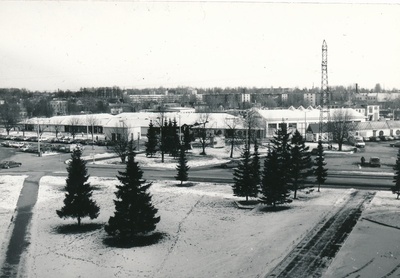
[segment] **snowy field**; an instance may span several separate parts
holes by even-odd
[[[18,176],[0,175],[0,224],[0,243],[1,249],[0,262],[4,261],[10,235],[13,227],[11,221],[14,216],[15,211],[19,196],[26,176]]]
[[[157,231],[165,235],[159,243],[144,247],[120,248],[106,246],[103,240],[107,237],[103,227],[114,211],[113,199],[117,180],[113,178],[103,178],[91,177],[89,182],[97,188],[93,196],[101,208],[99,219],[94,220],[84,219],[83,224],[95,223],[89,231],[77,234],[65,232],[65,227],[77,222],[74,220],[64,220],[57,217],[55,210],[61,208],[64,194],[61,190],[65,183],[65,178],[46,176],[41,179],[39,195],[30,229],[30,244],[23,257],[25,268],[20,270],[20,277],[94,277],[262,277],[272,269],[315,224],[332,213],[336,207],[348,198],[353,189],[325,189],[320,193],[300,194],[300,199],[290,204],[290,209],[277,212],[262,212],[262,206],[258,206],[251,210],[238,209],[234,202],[240,200],[233,196],[230,185],[197,183],[190,187],[177,187],[175,181],[155,181],[151,189],[154,204],[158,209],[161,220],[157,227]],[[356,244],[367,236],[373,238],[378,235],[374,234],[375,230],[369,229],[367,234],[358,232],[350,237],[341,256],[334,261],[335,269],[331,271],[332,277],[341,277],[354,270],[347,260],[346,248],[352,249],[351,244]],[[370,217],[380,217],[375,213],[382,211],[381,215],[389,215],[386,210],[394,210],[400,202],[394,199],[394,195],[381,192],[364,213]],[[383,257],[379,259],[400,263],[400,254],[393,253],[396,259]],[[385,217],[387,222],[398,221],[395,217]],[[360,225],[368,222],[364,220],[355,229],[360,231]],[[341,271],[341,275],[337,276],[336,271]]]

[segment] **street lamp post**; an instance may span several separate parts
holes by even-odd
[[[92,132],[91,130],[92,136],[92,150],[94,150],[94,124],[92,121]]]
[[[137,140],[137,151],[139,151],[139,144],[140,140],[139,142],[140,138],[140,132],[137,132],[138,135]]]
[[[37,125],[38,123],[37,132],[38,148],[38,156],[41,157],[41,153],[40,140],[40,121],[38,117],[37,120]]]
[[[40,143],[40,124],[38,119],[37,137],[38,143],[38,154],[39,158],[41,156]]]

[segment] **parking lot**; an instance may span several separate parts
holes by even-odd
[[[399,148],[397,147],[391,147],[390,145],[397,141],[381,141],[379,142],[365,142],[366,144],[365,148],[357,148],[357,152],[349,153],[350,154],[335,155],[327,154],[326,157],[327,166],[328,168],[353,171],[360,171],[358,170],[366,171],[389,172],[394,172],[393,167],[396,161],[397,155]],[[376,157],[380,158],[381,167],[360,167],[361,161],[361,157],[364,157],[367,163],[371,157]]]

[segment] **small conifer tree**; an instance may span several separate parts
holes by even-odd
[[[174,118],[171,129],[171,138],[172,142],[171,147],[171,155],[175,158],[177,158],[179,156],[181,141],[180,143],[179,132],[178,134],[179,129],[176,119]]]
[[[177,176],[175,176],[176,180],[182,181],[181,182],[181,186],[183,182],[188,180],[188,171],[190,168],[187,164],[188,162],[186,156],[185,149],[182,147],[180,151],[180,155],[178,164],[176,168],[177,172],[178,170]]]
[[[251,166],[251,159],[249,150],[247,144],[242,153],[242,157],[238,167],[234,169],[234,183],[232,186],[234,196],[245,197],[247,202],[249,197],[257,197],[258,189],[258,185],[254,183],[252,176],[253,172]]]
[[[283,122],[279,124],[280,128],[276,131],[271,141],[271,147],[275,152],[279,159],[278,158],[279,167],[276,169],[280,172],[278,173],[282,178],[283,182],[287,185],[290,181],[291,175],[290,177],[291,169],[291,151],[290,138],[291,134],[287,131],[287,123]]]
[[[267,157],[264,162],[261,185],[261,191],[262,195],[259,201],[267,205],[275,207],[280,204],[290,203],[291,201],[289,197],[290,193],[287,187],[285,177],[280,174],[281,172],[278,153],[274,150],[270,150]]]
[[[152,183],[148,183],[143,178],[143,173],[135,159],[135,154],[133,151],[133,142],[131,142],[129,147],[128,160],[125,171],[118,171],[119,175],[117,177],[121,184],[117,185],[116,198],[114,201],[115,207],[114,216],[110,216],[108,223],[105,227],[106,232],[120,241],[125,242],[131,242],[136,236],[146,234],[155,230],[157,224],[161,218],[156,216],[157,210],[153,205],[151,201],[152,196],[148,191]]]
[[[145,142],[146,152],[146,156],[148,156],[153,157],[153,156],[156,152],[156,148],[158,143],[156,131],[152,122],[153,121],[150,121],[148,130],[147,135],[147,142]]]
[[[393,193],[393,194],[397,194],[397,199],[399,199],[400,193],[400,148],[397,155],[396,163],[393,169],[395,170],[394,178],[393,181],[395,184],[391,189]]]
[[[259,187],[261,182],[260,163],[260,154],[258,150],[258,143],[256,139],[254,142],[254,152],[252,156],[251,165],[251,171],[252,169],[251,177],[253,183]]]
[[[305,188],[306,178],[312,174],[312,162],[308,151],[309,147],[305,145],[305,141],[302,136],[298,130],[296,130],[293,135],[291,139],[291,173],[291,188],[294,193],[294,199],[298,198],[297,197],[297,190]]]
[[[280,128],[276,131],[272,140],[271,141],[271,147],[264,163],[264,167],[262,176],[261,189],[262,196],[259,200],[267,205],[271,205],[274,207],[279,204],[289,203],[292,201],[289,197],[290,195],[288,187],[288,183],[290,182],[291,174],[291,158],[290,133],[288,132],[286,123],[282,122],[279,126]]]
[[[76,218],[78,221],[78,226],[80,226],[82,217],[90,217],[90,219],[94,219],[98,217],[100,208],[92,198],[93,187],[88,182],[89,176],[87,173],[86,162],[81,159],[82,152],[80,148],[75,148],[71,156],[71,160],[67,168],[68,176],[66,180],[64,205],[61,209],[56,211],[57,215],[61,218]]]
[[[183,139],[183,146],[185,151],[189,150],[191,149],[191,145],[192,137],[190,133],[190,129],[188,126],[184,128]]]
[[[327,177],[327,173],[328,169],[325,168],[326,163],[324,160],[324,152],[321,140],[318,141],[317,153],[317,157],[315,158],[315,162],[316,166],[314,169],[314,175],[316,176],[316,180],[318,184],[318,192],[320,192],[320,186],[325,183]]]

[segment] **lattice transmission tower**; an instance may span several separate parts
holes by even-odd
[[[329,129],[330,113],[329,108],[330,96],[328,84],[328,69],[327,54],[328,54],[326,41],[324,39],[322,46],[322,59],[321,70],[322,74],[321,79],[321,88],[319,100],[320,100],[320,108],[319,131],[319,135],[321,140],[329,141],[330,137],[329,133]],[[324,133],[326,134],[326,138],[322,138]]]

